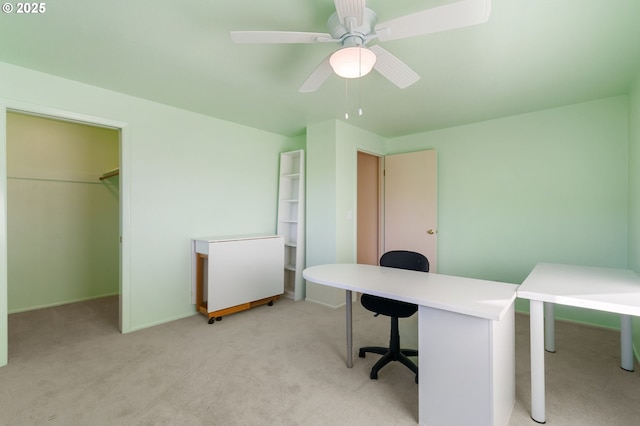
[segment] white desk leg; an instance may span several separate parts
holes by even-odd
[[[549,352],[555,353],[555,327],[554,308],[554,304],[549,302],[544,302],[545,320],[545,350]]]
[[[545,354],[544,343],[544,309],[542,301],[530,300],[530,340],[531,362],[531,416],[533,420],[539,423],[545,423],[545,375],[544,358]]]
[[[346,290],[346,319],[347,341],[347,367],[352,369],[353,363],[353,358],[352,356],[353,352],[352,331],[352,290]]]
[[[621,368],[625,370],[630,372],[634,371],[633,351],[632,344],[632,317],[629,315],[621,315],[621,325],[620,329],[621,335]]]

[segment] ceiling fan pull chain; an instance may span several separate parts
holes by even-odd
[[[359,78],[358,81],[358,115],[361,116],[363,115],[362,104],[362,98],[361,93],[362,95],[361,84],[362,78]]]
[[[362,93],[361,88],[361,80],[363,79],[358,79],[358,115],[361,116],[363,115],[362,103],[361,98],[362,100],[361,93]]]
[[[348,106],[348,79],[344,78],[345,84],[345,119],[347,120],[349,119]]]
[[[362,105],[361,98],[361,93],[362,67],[362,47],[360,44],[359,49],[359,72],[360,78],[358,78],[358,115],[361,116],[363,115]]]

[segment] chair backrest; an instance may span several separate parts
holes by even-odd
[[[387,316],[392,317],[406,318],[414,314],[418,309],[417,305],[395,300],[367,294],[363,294],[361,298],[361,304],[370,311]],[[384,253],[380,260],[380,266],[418,271],[429,272],[429,263],[427,258],[422,254],[415,252],[403,250],[395,250]]]
[[[390,267],[411,270],[418,271],[429,272],[429,261],[425,256],[419,253],[405,250],[395,250],[384,253],[380,260],[380,266]]]

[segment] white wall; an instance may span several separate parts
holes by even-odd
[[[123,331],[129,332],[194,314],[191,293],[190,241],[192,237],[276,231],[278,152],[300,148],[301,140],[289,138],[60,78],[0,62],[0,206],[0,291],[0,365],[7,363],[7,311],[6,240],[6,108],[34,111],[123,128],[121,154],[121,185],[123,274],[121,286]]]

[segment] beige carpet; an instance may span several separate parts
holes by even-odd
[[[410,371],[396,362],[382,370],[377,381],[368,379],[368,370],[378,357],[371,355],[362,360],[355,355],[355,368],[345,368],[345,309],[334,310],[308,302],[281,301],[227,317],[211,325],[200,315],[124,335],[117,332],[117,298],[108,298],[9,316],[9,365],[0,369],[0,425],[411,425],[417,423],[417,389]],[[640,372],[626,373],[619,368],[619,341],[617,332],[558,322],[556,333],[558,353],[547,355],[547,425],[632,425],[640,423]],[[517,315],[516,405],[509,425],[534,425],[529,415],[528,316]],[[388,343],[388,319],[372,315],[354,303],[354,346]]]

